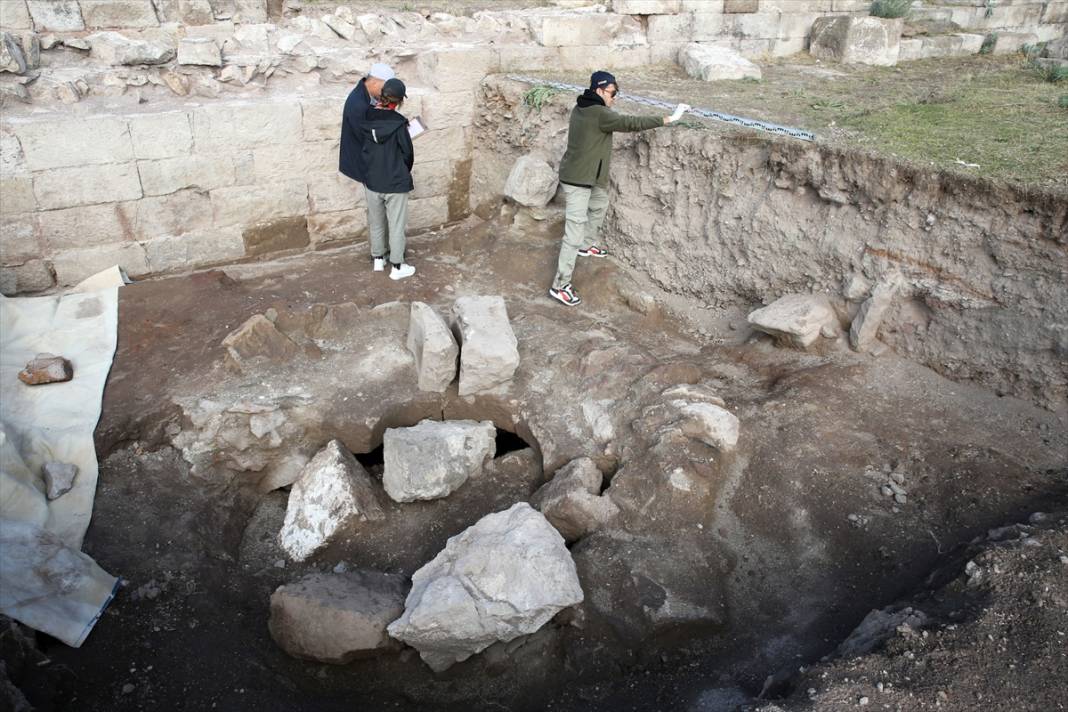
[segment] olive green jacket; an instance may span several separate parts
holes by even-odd
[[[636,116],[620,114],[606,107],[599,96],[587,90],[579,99],[570,116],[567,148],[562,159],[559,172],[560,182],[581,187],[607,187],[610,167],[613,133],[618,131],[633,132],[663,126],[663,118],[659,116]]]

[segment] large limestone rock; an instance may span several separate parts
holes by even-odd
[[[78,0],[27,0],[27,7],[33,20],[34,28],[38,31],[74,32],[84,30],[85,26]]]
[[[555,195],[558,184],[558,174],[544,160],[531,156],[523,156],[514,165],[505,184],[504,195],[511,200],[523,206],[541,208],[548,204]]]
[[[166,63],[175,57],[174,48],[162,43],[133,39],[116,32],[99,32],[87,37],[93,58],[114,65],[152,65]]]
[[[852,16],[827,16],[817,18],[812,26],[809,52],[814,57],[848,64],[863,64],[883,66],[894,66],[899,58],[903,19]]]
[[[459,395],[464,396],[486,390],[510,381],[519,365],[518,342],[511,328],[504,299],[499,296],[480,296],[458,298],[454,306],[456,325],[459,332],[461,345]]]
[[[1068,35],[1059,39],[1048,42],[1044,48],[1042,54],[1043,57],[1057,59],[1068,60]]]
[[[19,43],[9,32],[0,32],[0,72],[8,72],[18,74],[24,73],[27,69],[27,63]]]
[[[300,346],[287,336],[278,330],[272,322],[263,315],[254,315],[223,339],[222,344],[226,348],[231,359],[239,365],[250,359],[261,357],[271,360],[284,361],[294,358],[301,353]]]
[[[861,306],[850,327],[849,338],[851,348],[859,352],[866,352],[875,344],[878,332],[885,314],[892,304],[896,289],[896,285],[892,283],[882,283],[873,290],[872,295]]]
[[[194,37],[192,38],[185,38],[180,41],[178,49],[178,63],[184,65],[196,65],[222,67],[221,49],[214,39],[206,37]]]
[[[574,563],[562,537],[539,512],[522,502],[505,511],[488,515],[459,535],[449,539],[445,549],[414,574],[403,615],[388,626],[389,634],[418,649],[423,660],[435,671],[442,671],[499,641],[505,642],[536,632],[558,612],[584,600]]]
[[[294,560],[303,561],[341,534],[355,532],[363,523],[384,518],[371,478],[357,461],[337,440],[333,440],[307,464],[291,490],[284,523],[279,536],[280,545]]]
[[[418,380],[418,389],[426,391],[443,392],[456,377],[459,348],[451,332],[445,322],[434,309],[422,302],[412,302],[411,309],[407,346],[415,358]]]
[[[611,11],[621,14],[641,15],[674,14],[681,12],[682,0],[612,0]]]
[[[739,437],[739,423],[738,418],[721,406],[711,403],[678,403],[681,418],[678,423],[680,430],[687,436],[700,441],[723,452],[730,452],[734,450]]]
[[[469,477],[481,475],[483,467],[495,456],[495,427],[491,421],[476,422],[471,420],[442,422],[425,420],[413,427],[386,430],[383,440],[384,460],[383,485],[388,495],[397,502],[437,499],[446,496],[461,486]]]
[[[535,492],[530,503],[535,506],[568,542],[576,541],[599,528],[619,513],[619,508],[611,499],[600,495],[603,476],[590,458],[579,458],[571,462],[555,474],[552,480]]]
[[[281,586],[272,594],[269,631],[276,643],[292,656],[336,664],[345,664],[356,658],[367,657],[398,646],[387,635],[385,627],[403,613],[407,586],[404,577],[369,571],[353,571],[339,574],[311,574],[294,583]]]
[[[678,62],[690,77],[707,81],[749,79],[761,79],[762,73],[758,66],[728,47],[695,43],[690,43],[679,50]]]
[[[808,347],[818,339],[824,326],[837,328],[837,320],[834,311],[826,297],[821,295],[790,294],[782,297],[767,306],[752,312],[748,315],[748,321],[753,328],[772,335],[778,340],[802,349]]]

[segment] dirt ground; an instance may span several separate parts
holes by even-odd
[[[725,314],[719,331],[655,309],[642,313],[627,306],[626,295],[640,287],[613,261],[582,262],[575,280],[583,286],[584,308],[568,311],[545,296],[557,249],[558,223],[501,220],[469,223],[412,239],[410,260],[420,272],[400,284],[370,273],[363,246],[130,285],[121,292],[119,345],[97,434],[102,473],[85,551],[127,584],[80,651],[40,640],[47,662],[35,674],[52,676],[48,694],[28,684],[39,709],[294,709],[725,710],[759,703],[754,697],[793,692],[792,673],[830,653],[866,614],[923,588],[928,573],[978,534],[1068,504],[1065,423],[1030,404],[954,382],[892,354],[858,357],[837,341],[810,355],[779,349]],[[299,312],[316,303],[354,302],[376,325],[366,338],[403,343],[404,309],[373,306],[419,299],[440,307],[467,293],[504,293],[524,359],[514,388],[538,442],[496,460],[489,477],[444,500],[391,514],[366,545],[345,541],[300,566],[286,560],[275,541],[287,494],[261,494],[239,482],[196,475],[168,441],[168,428],[181,419],[172,398],[193,390],[215,398],[222,382],[237,378],[222,368],[221,339],[247,317],[271,307]],[[610,487],[647,504],[628,513],[619,529],[581,541],[572,549],[585,585],[610,580],[616,600],[606,609],[590,589],[585,629],[557,620],[517,647],[497,646],[435,677],[411,649],[341,667],[296,660],[279,650],[266,631],[270,592],[308,572],[363,566],[409,575],[450,537],[487,513],[526,497],[558,463],[586,451],[581,409],[614,393],[620,442]],[[657,391],[681,378],[715,387],[742,422],[744,447],[734,457],[697,460],[698,450],[646,447],[640,424],[648,387]],[[693,589],[726,612],[717,624],[674,627],[636,644],[611,632],[632,617],[628,569],[646,570],[660,560],[695,561],[692,575],[661,582],[680,596]],[[682,452],[704,496],[667,489],[657,471]],[[284,390],[287,378],[307,383],[322,377],[315,368],[234,380],[251,393]],[[878,492],[890,471],[907,472],[910,504],[897,506]],[[322,406],[361,410],[357,381],[332,389]],[[853,690],[828,685],[818,709],[835,709]],[[1028,635],[1051,646],[1058,638],[1052,620]],[[1054,665],[1031,683],[1053,689]],[[965,648],[945,682],[971,663]],[[555,411],[567,424],[543,424]],[[619,537],[646,545],[618,547]]]
[[[1068,84],[1043,81],[1021,55],[944,58],[906,62],[894,67],[871,67],[822,63],[804,54],[761,62],[762,80],[703,82],[691,79],[675,63],[617,72],[625,99],[626,93],[677,102],[810,130],[821,140],[959,173],[1052,188],[1068,190],[1068,110],[1058,105],[1061,96],[1068,95]],[[584,85],[589,77],[571,73],[563,77],[543,73],[534,75]],[[718,131],[723,124],[707,122]]]

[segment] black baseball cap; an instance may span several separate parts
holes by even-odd
[[[382,97],[393,99],[406,99],[406,86],[400,79],[392,78],[385,81],[383,85],[380,93]]]
[[[590,86],[590,90],[603,89],[612,84],[618,84],[615,77],[610,73],[606,71],[596,71],[591,75]]]

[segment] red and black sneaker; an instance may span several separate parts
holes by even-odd
[[[590,246],[589,248],[579,249],[578,256],[609,257],[609,252],[606,248],[602,248],[598,246]]]
[[[581,299],[575,294],[570,283],[569,283],[558,289],[550,287],[549,291],[549,295],[553,298],[568,306],[576,306],[581,303]]]

